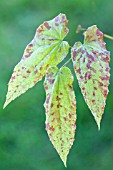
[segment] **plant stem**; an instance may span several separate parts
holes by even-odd
[[[63,66],[62,65],[60,69],[63,67],[72,60],[71,58],[69,59],[65,62]]]
[[[113,40],[113,36],[112,36],[105,34],[104,33],[104,37],[109,38],[107,39]]]

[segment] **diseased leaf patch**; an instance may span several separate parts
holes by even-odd
[[[4,105],[5,108],[12,100],[24,93],[30,88],[34,86],[37,82],[41,80],[44,75],[46,74],[46,70],[47,70],[49,66],[55,66],[61,62],[66,56],[68,52],[69,48],[69,44],[65,41],[62,41],[67,34],[68,32],[67,24],[68,22],[65,15],[64,14],[60,14],[52,20],[44,22],[37,30],[34,38],[31,42],[26,48],[24,52],[23,56],[21,60],[16,66],[13,73],[8,85],[8,92],[6,97],[6,101]]]
[[[46,129],[49,137],[51,141],[61,158],[64,163],[65,167],[66,165],[67,156],[68,154],[70,149],[73,144],[74,140],[74,136],[76,127],[75,123],[76,121],[76,102],[74,93],[72,85],[73,83],[73,77],[70,70],[66,67],[61,68],[59,71],[57,67],[51,67],[47,72],[47,74],[45,80],[44,85],[46,92],[46,100],[44,106],[45,106],[46,116]]]
[[[110,69],[109,65],[110,57],[110,52],[107,51],[105,46],[105,42],[103,40],[103,34],[95,25],[93,26],[88,28],[84,34],[85,38],[84,40],[84,44],[82,46],[81,42],[76,42],[72,49],[72,58],[73,64],[78,81],[85,100],[93,115],[96,121],[99,128],[100,128],[100,123],[106,102],[106,98],[108,93],[108,88],[110,75],[109,71]]]

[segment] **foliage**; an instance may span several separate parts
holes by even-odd
[[[67,21],[65,17],[66,16],[61,14],[55,18],[51,21],[45,22],[37,29],[35,36],[31,43],[27,46],[24,52],[23,56],[21,60],[14,69],[14,71],[9,83],[8,87],[8,91],[6,103],[5,103],[4,107],[17,97],[23,93],[24,93],[30,88],[34,86],[38,81],[42,79],[42,77],[46,74],[46,70],[51,66],[55,66],[63,60],[66,56],[68,52],[69,46],[67,42],[63,41],[62,41],[68,32],[68,28],[66,27],[67,23]]]
[[[47,97],[46,98],[45,104],[44,104],[46,112],[46,128],[48,135],[50,139],[60,156],[66,167],[66,164],[67,156],[72,145],[74,140],[74,135],[76,127],[75,123],[76,119],[76,102],[74,93],[72,85],[73,81],[73,77],[70,70],[66,67],[62,67],[59,71],[57,67],[51,67],[48,71],[46,77],[44,85],[45,86],[46,94]]]
[[[44,105],[46,113],[46,128],[48,135],[50,139],[60,156],[66,167],[67,156],[72,145],[74,140],[74,135],[76,127],[76,101],[72,85],[73,83],[73,77],[71,71],[64,65],[59,69],[56,67],[67,55],[70,47],[67,41],[63,41],[68,32],[67,24],[68,22],[64,14],[60,14],[53,19],[54,20],[44,22],[37,30],[34,38],[31,42],[26,48],[22,58],[20,62],[16,66],[13,73],[8,85],[8,91],[6,99],[4,106],[5,107],[13,100],[32,87],[46,75],[44,85],[46,92],[46,100]],[[105,44],[103,40],[103,34],[95,25],[90,27],[85,31],[84,35],[85,37],[83,46],[80,42],[76,42],[74,46],[71,49],[71,57],[76,75],[82,92],[84,97],[85,101],[90,109],[96,121],[99,128],[100,128],[100,123],[106,102],[106,98],[108,93],[109,77],[110,79],[109,67],[110,53],[106,49]]]
[[[93,27],[88,28],[84,35],[85,36],[83,46],[80,42],[76,42],[72,49],[72,59],[74,66],[74,67],[79,84],[80,87],[84,97],[85,101],[90,109],[97,123],[99,130],[100,128],[100,123],[104,109],[106,103],[105,103],[108,92],[108,88],[110,75],[109,71],[110,69],[109,65],[110,57],[110,52],[107,51],[103,39],[103,33],[99,31],[99,29],[95,26],[91,26]]]

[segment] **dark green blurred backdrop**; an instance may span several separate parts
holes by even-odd
[[[43,104],[45,99],[45,94],[43,86],[43,81],[41,81],[33,88],[10,104],[5,110],[2,109],[7,89],[7,85],[13,70],[14,66],[18,63],[22,56],[24,49],[34,36],[36,28],[45,20],[49,20],[51,19],[60,13],[65,13],[69,21],[69,26],[70,32],[66,38],[72,46],[75,41],[79,40],[83,41],[83,37],[81,33],[77,36],[75,33],[78,23],[85,27],[95,24],[105,33],[113,35],[113,0],[36,0],[0,0],[0,170],[65,170],[64,166],[49,140],[45,130],[45,116]],[[75,137],[75,141],[68,158],[67,170],[113,170],[113,87],[112,89],[113,83],[113,41],[106,39],[107,44],[107,48],[111,53],[111,64],[110,62],[111,70],[111,83],[109,87],[110,92],[107,99],[107,103],[101,125],[101,132],[98,131],[95,121],[84,101],[79,89],[76,78],[74,82],[74,89],[76,93],[77,103],[77,131]],[[72,69],[72,65],[71,62],[67,65]]]

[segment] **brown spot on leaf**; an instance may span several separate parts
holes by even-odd
[[[48,90],[48,86],[45,86],[45,90]]]
[[[94,101],[96,100],[92,100],[92,103],[96,102]]]
[[[33,44],[29,44],[30,47],[33,47]]]
[[[58,108],[62,107],[62,105],[58,104],[57,107]]]
[[[97,87],[94,87],[94,90],[97,90]]]
[[[36,75],[38,72],[37,68],[34,72]]]
[[[44,68],[41,66],[40,69],[41,70]]]
[[[64,121],[67,121],[67,119],[68,118],[64,117]]]
[[[72,116],[73,115],[69,114],[69,118],[72,118]]]
[[[108,91],[106,90],[104,90],[104,97],[106,98]]]
[[[85,63],[85,58],[83,58],[83,63]]]
[[[14,82],[13,81],[15,78],[15,76],[12,76],[10,82]]]
[[[50,95],[49,94],[46,100],[46,104],[48,104],[50,99]]]
[[[95,96],[95,92],[93,92],[93,96]]]
[[[44,22],[44,26],[49,30],[51,29],[51,25],[50,27],[49,24],[46,22]]]
[[[102,59],[104,62],[109,62],[110,60],[110,58],[108,56]]]
[[[38,33],[40,33],[44,31],[42,24],[37,30]]]
[[[76,69],[77,73],[81,74],[81,70],[80,67],[77,71]]]
[[[51,103],[51,109],[53,107],[53,103]]]
[[[52,84],[54,83],[54,78],[53,80],[51,79],[50,78],[49,83]]]
[[[57,95],[56,99],[57,101],[61,100]]]
[[[31,73],[31,71],[29,70],[27,70],[27,73]]]
[[[69,83],[68,87],[71,89],[72,89],[72,87]]]
[[[103,83],[99,82],[99,86],[103,86]]]
[[[100,77],[102,81],[103,80],[109,80],[109,76],[104,76],[106,77]]]
[[[24,78],[26,78],[26,76],[21,76]]]
[[[81,79],[83,79],[83,76],[80,76]]]
[[[53,126],[49,127],[50,132],[51,131],[54,131],[55,129],[54,130]]]

